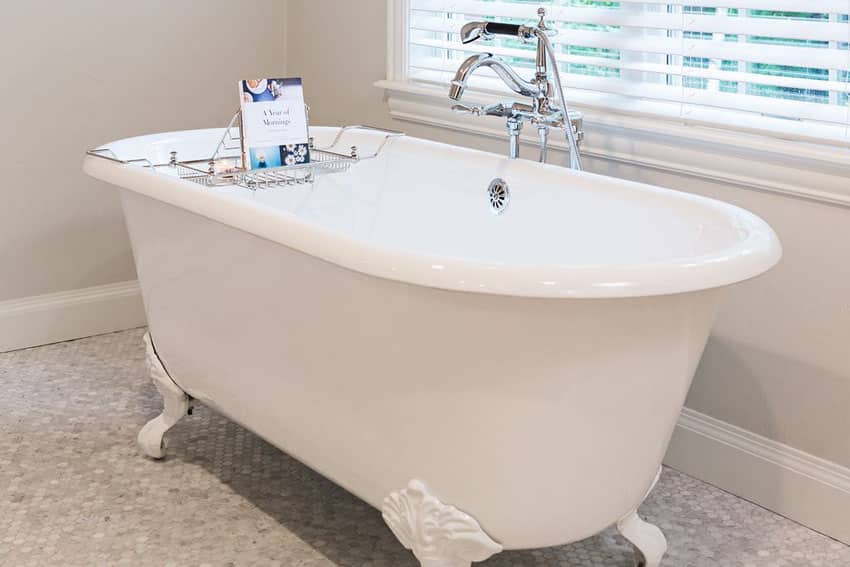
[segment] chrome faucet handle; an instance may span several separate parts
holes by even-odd
[[[546,11],[544,7],[539,7],[537,13],[539,20],[537,26],[538,29],[545,32],[548,36],[552,36],[557,35],[557,29],[548,26],[545,21]]]
[[[489,105],[483,108],[482,111],[485,115],[505,117],[511,115],[511,109],[503,104],[504,103],[499,102],[494,104]]]
[[[478,116],[481,114],[482,108],[481,106],[469,106],[461,104],[456,104],[451,107],[451,110],[459,114],[468,114]]]
[[[479,116],[483,115],[504,117],[512,114],[512,108],[506,106],[502,103],[497,103],[485,106],[469,106],[461,104],[452,105],[452,111],[462,114],[470,114],[474,116]]]
[[[536,11],[539,19],[536,26],[522,26],[519,35],[526,41],[532,41],[537,39],[537,34],[541,32],[550,37],[556,36],[558,33],[558,29],[548,26],[545,20],[546,12],[545,8],[541,7]]]

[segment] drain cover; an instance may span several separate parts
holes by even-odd
[[[510,199],[510,192],[507,184],[502,178],[494,178],[488,186],[488,197],[491,210],[494,214],[500,214],[506,209]]]

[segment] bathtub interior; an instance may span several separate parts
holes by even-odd
[[[284,190],[254,191],[234,186],[213,189],[221,198],[242,201],[314,224],[359,241],[432,257],[499,265],[565,267],[591,270],[607,266],[647,269],[659,264],[722,263],[760,249],[771,249],[772,232],[760,219],[731,205],[685,193],[524,160],[508,160],[500,155],[406,137],[389,140],[377,158],[362,160],[344,173],[318,176],[314,183],[288,187]],[[167,162],[172,149],[183,159],[209,158],[223,132],[223,128],[151,135],[114,142],[108,146],[121,158],[142,156],[159,163]],[[362,156],[372,154],[385,138],[379,131],[345,131],[334,148],[345,153],[354,144]],[[496,176],[506,180],[512,195],[505,213],[495,216],[488,204],[487,187]],[[339,129],[328,127],[312,127],[317,148],[329,145]]]

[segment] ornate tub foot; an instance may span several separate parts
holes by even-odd
[[[641,519],[635,510],[618,521],[617,527],[622,536],[630,542],[635,548],[638,567],[659,567],[662,559],[667,550],[666,538],[658,527]],[[661,467],[647,493],[651,492],[660,478]]]
[[[617,527],[620,532],[636,549],[638,567],[659,567],[662,559],[667,549],[666,539],[660,529],[656,526],[640,519],[635,510],[623,518],[617,523]]]
[[[149,333],[145,333],[144,338],[146,349],[148,370],[150,377],[163,399],[164,406],[162,413],[145,424],[138,435],[138,442],[141,449],[147,456],[157,459],[163,458],[165,454],[166,442],[163,435],[180,420],[190,409],[190,397],[171,380],[161,363],[153,347]]]
[[[482,529],[474,518],[452,506],[444,504],[428,492],[423,482],[413,479],[404,490],[392,492],[384,501],[382,509],[383,518],[399,541],[416,556],[422,567],[470,567],[472,561],[483,561],[502,550],[502,546],[491,539]]]

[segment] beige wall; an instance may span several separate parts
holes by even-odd
[[[686,405],[698,411],[845,466],[850,466],[850,261],[850,209],[668,173],[598,160],[585,160],[589,170],[703,194],[742,206],[765,218],[778,232],[786,249],[782,263],[768,275],[734,287],[727,296]],[[313,124],[370,123],[403,130],[409,134],[502,152],[505,143],[390,119],[382,92],[371,84],[385,76],[386,32],[386,0],[361,0],[353,3],[334,0],[290,0],[291,21],[288,30],[288,57],[290,73],[303,76]],[[314,22],[323,22],[319,29],[309,25]]]
[[[155,131],[224,125],[238,106],[236,82],[241,76],[284,73],[285,0],[254,0],[238,4],[225,0],[197,0],[132,2],[125,0],[84,0],[77,2],[13,2],[3,6],[4,29],[0,37],[0,106],[7,135],[0,138],[2,205],[0,209],[0,301],[8,299],[135,279],[133,263],[115,190],[88,178],[80,170],[84,150],[110,140]]]

